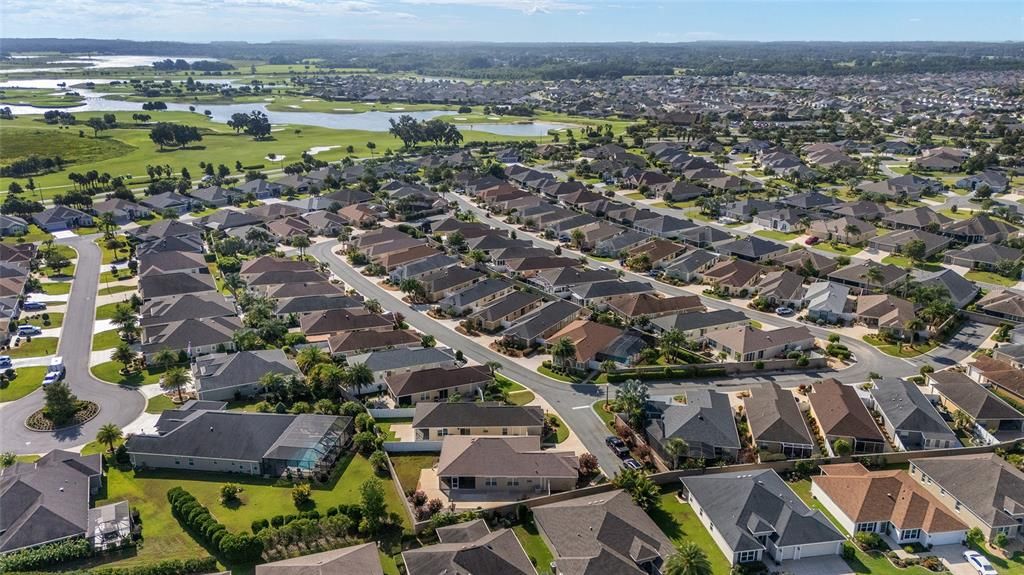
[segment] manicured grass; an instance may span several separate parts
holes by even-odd
[[[113,318],[118,306],[129,305],[127,301],[128,296],[127,295],[125,301],[121,302],[113,302],[96,307],[96,320],[104,320]]]
[[[171,513],[166,494],[171,487],[180,486],[190,492],[204,505],[232,532],[250,532],[252,520],[297,513],[290,494],[290,486],[275,486],[276,481],[243,475],[160,470],[139,473],[112,468],[108,470],[106,497],[98,501],[97,506],[126,499],[139,510],[144,527],[145,543],[135,556],[110,564],[120,567],[146,564],[165,559],[181,559],[205,555],[205,551],[185,532]],[[339,460],[335,481],[313,488],[313,499],[320,512],[335,505],[360,503],[359,487],[375,474],[366,457],[348,455]],[[219,488],[229,482],[242,485],[241,505],[226,507],[219,502]],[[408,529],[408,519],[390,479],[384,479],[386,484],[384,490],[389,512],[399,513]]]
[[[783,232],[776,230],[756,230],[754,235],[771,239],[784,242],[788,242],[800,236],[800,234]]]
[[[509,402],[513,405],[525,405],[531,402],[535,399],[535,394],[520,384],[511,380],[499,373],[495,376],[495,380],[508,395]]]
[[[22,340],[21,344],[17,347],[9,349],[6,354],[13,358],[40,357],[55,354],[59,338],[53,337],[35,337],[30,341]]]
[[[121,341],[118,331],[119,330],[113,329],[96,333],[93,337],[92,342],[92,350],[97,351],[111,349],[115,348]]]
[[[60,282],[41,282],[40,285],[42,292],[48,295],[66,295],[70,292],[71,286],[71,281],[62,281]]]
[[[415,489],[418,483],[421,470],[432,468],[438,461],[440,457],[436,454],[399,453],[390,455],[391,460],[398,480],[404,493]]]
[[[580,378],[572,376],[556,373],[550,369],[545,367],[542,365],[537,368],[537,372],[552,379],[563,382],[570,383],[578,383],[582,381]]]
[[[133,286],[120,285],[118,286],[113,286],[100,288],[97,295],[104,296],[127,292],[134,291],[137,289]]]
[[[14,401],[29,394],[42,385],[42,380],[47,370],[47,366],[36,366],[34,367],[23,367],[17,369],[15,378],[4,387],[0,387],[0,402]]]
[[[593,404],[592,409],[605,424],[610,427],[613,422],[615,417],[613,413],[605,410],[605,406],[609,403],[605,400],[600,400]]]
[[[131,279],[133,276],[129,270],[125,269],[118,269],[116,275],[109,270],[101,272],[99,279],[100,284],[104,284],[116,282],[123,280]]]
[[[140,372],[134,372],[128,375],[120,375],[119,370],[124,366],[120,362],[110,361],[93,366],[91,370],[94,376],[101,380],[117,385],[138,386],[158,383],[163,374],[163,369],[158,367],[150,367]]]
[[[145,410],[147,413],[156,414],[161,413],[166,410],[175,409],[177,406],[170,397],[163,395],[159,395],[149,399]]]
[[[647,198],[642,193],[638,192],[633,192],[631,193],[625,194],[625,197],[632,200],[643,200]]]
[[[837,243],[834,248],[828,241],[823,241],[813,246],[813,248],[823,251],[840,255],[852,256],[862,251],[863,247],[852,246],[840,243]]]
[[[675,490],[662,495],[658,506],[649,510],[648,513],[664,534],[678,546],[686,542],[692,542],[701,548],[707,556],[712,566],[712,572],[716,575],[727,575],[732,571],[729,562],[701,523],[689,504],[679,502],[676,497]]]
[[[939,341],[931,340],[924,342],[918,342],[913,345],[905,343],[901,346],[889,343],[885,340],[875,335],[869,334],[861,338],[866,342],[874,346],[884,353],[894,357],[907,358],[916,357],[930,351],[939,345]]]
[[[551,434],[544,438],[545,441],[550,442],[552,441],[557,444],[562,443],[569,437],[570,431],[567,425],[556,415],[552,413],[548,415],[555,420],[554,431],[554,436],[552,439]]]
[[[553,554],[539,533],[532,520],[525,524],[513,526],[513,530],[518,538],[525,552],[537,569],[539,575],[544,575],[550,573],[549,567],[554,560]]]
[[[52,234],[44,231],[35,224],[29,224],[27,233],[25,235],[14,237],[5,237],[2,243],[15,244],[42,242],[53,239]]]
[[[952,219],[958,220],[962,220],[967,219],[973,216],[972,210],[966,209],[959,209],[955,212],[948,208],[944,208],[946,209],[939,210],[939,213],[948,217]]]
[[[101,263],[104,265],[108,265],[115,262],[123,261],[127,258],[128,250],[123,236],[115,239],[122,245],[116,250],[106,247],[107,241],[102,237],[96,239],[95,243],[100,247],[102,254],[102,259]]]
[[[971,270],[965,274],[966,279],[977,282],[993,284],[1008,287],[1014,287],[1018,281],[1003,276],[993,272],[978,270]]]
[[[886,257],[881,260],[881,263],[895,265],[905,269],[909,269],[912,267],[927,271],[938,271],[942,269],[942,264],[922,262],[915,264],[908,258],[903,256],[894,254]]]
[[[18,321],[22,324],[29,324],[34,325],[43,329],[49,329],[61,327],[65,313],[59,312],[48,312],[42,311],[26,318],[24,316]],[[46,313],[49,320],[49,324],[46,324],[41,316]]]

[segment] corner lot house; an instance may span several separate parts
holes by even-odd
[[[468,366],[449,369],[439,367],[431,369],[419,369],[389,376],[385,380],[390,393],[399,405],[408,405],[423,401],[444,401],[460,395],[468,400],[475,398],[475,394],[491,382],[492,378],[488,368],[480,366]]]
[[[103,482],[103,467],[101,454],[85,456],[62,450],[54,450],[33,463],[17,463],[0,471],[0,507],[2,514],[0,533],[0,554],[21,550],[76,537],[85,537],[97,549],[102,549],[110,543],[118,543],[131,534],[131,522],[127,502],[114,503],[90,509],[91,500],[100,492]]]
[[[437,468],[440,489],[453,501],[464,500],[514,500],[574,489],[578,477],[578,463],[576,455],[571,451],[540,450],[540,436],[475,437],[450,435],[444,438]]]
[[[898,545],[917,543],[924,545],[943,545],[960,543],[964,538],[968,527],[936,497],[903,470],[890,470],[870,471],[859,463],[820,466],[822,475],[812,477],[812,495],[819,500],[849,533],[869,532],[881,535]]]
[[[298,415],[237,412],[197,409],[166,410],[157,422],[157,434],[136,434],[129,437],[126,446],[133,466],[137,468],[164,468],[279,476],[289,469],[303,472],[326,472],[337,458],[350,433],[351,417],[303,414]]]
[[[735,461],[740,447],[740,442],[732,410],[727,395],[713,391],[698,389],[685,392],[685,403],[649,402],[648,411],[653,413],[645,430],[648,442],[661,457],[671,463],[672,457],[665,448],[668,442],[675,438],[685,441],[689,451],[683,457],[703,458],[707,460],[718,460]]]
[[[58,205],[39,212],[32,215],[32,220],[41,229],[48,232],[53,232],[67,230],[82,227],[93,226],[93,218],[88,214],[73,208]]]
[[[804,558],[840,554],[844,537],[820,511],[811,511],[772,469],[749,472],[719,473],[696,477],[686,477],[681,480],[687,492],[688,501],[699,519],[731,564],[771,560],[779,562]]]
[[[608,573],[635,575],[658,573],[665,559],[675,551],[673,545],[646,513],[634,503],[628,493],[620,490],[597,494],[539,506],[533,509],[535,521],[539,532],[554,554],[558,573],[571,574]]]
[[[412,425],[417,441],[441,440],[448,435],[468,435],[477,436],[496,435],[503,436],[542,435],[544,424],[544,412],[540,406],[516,406],[490,402],[468,402],[442,403],[422,402],[416,404]]]
[[[1024,473],[993,453],[910,460],[909,475],[956,513],[958,518],[967,524],[969,528],[979,527],[988,540],[999,533],[1004,533],[1009,537],[1020,537],[1024,515],[1024,508],[1020,502],[1024,502]]]
[[[870,393],[875,408],[881,415],[886,431],[900,449],[908,451],[960,447],[960,443],[931,403],[914,383],[896,378],[885,378],[873,382]]]

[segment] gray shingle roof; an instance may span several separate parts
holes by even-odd
[[[951,440],[954,445],[959,445],[958,440],[929,401],[914,383],[896,378],[885,378],[875,381],[870,393],[874,399],[877,407],[893,425],[898,430],[919,432],[926,437],[941,440]]]
[[[1005,510],[1011,510],[1016,516],[1024,511],[1024,474],[994,453],[911,460],[912,464],[918,467],[942,488],[968,508],[973,513],[991,526],[1016,526],[1018,521]]]
[[[740,449],[740,442],[732,410],[728,397],[724,394],[707,390],[688,390],[685,394],[686,404],[657,402],[653,404],[661,414],[661,419],[652,419],[647,427],[647,432],[654,440],[662,443],[671,438],[679,438],[685,440],[689,446],[691,456],[714,458],[714,448]]]
[[[412,428],[455,427],[519,427],[542,426],[544,422],[543,409],[537,406],[513,406],[496,403],[465,402],[453,403],[440,403],[422,402],[416,404],[412,424]]]

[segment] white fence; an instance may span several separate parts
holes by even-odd
[[[383,408],[379,409],[367,409],[368,413],[376,419],[386,420],[389,419],[393,419],[412,418],[415,413],[415,408]]]
[[[441,451],[442,441],[419,441],[409,442],[387,441],[383,443],[384,450],[389,453],[438,453]]]

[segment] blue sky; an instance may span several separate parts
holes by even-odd
[[[228,40],[268,41],[302,39],[444,41],[609,41],[684,42],[704,40],[770,41],[777,40],[949,40],[1024,41],[1024,0],[971,0],[954,2],[916,0],[378,0],[3,0],[0,4],[0,37],[79,37],[197,41]]]

